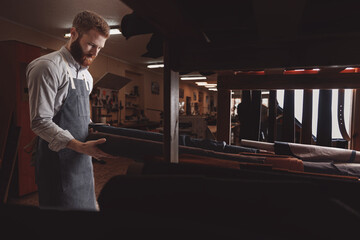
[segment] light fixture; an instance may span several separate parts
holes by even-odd
[[[199,86],[204,86],[208,84],[207,82],[195,82],[195,84],[197,84]]]
[[[117,28],[112,28],[114,29],[110,29],[110,35],[116,35],[121,34],[121,31]]]
[[[188,77],[182,77],[179,79],[184,80],[203,80],[208,79],[204,76],[190,76]]]
[[[121,32],[118,28],[118,26],[110,29],[110,33],[108,34],[113,35],[121,34]],[[64,36],[64,38],[69,38],[71,37],[71,33],[66,33]]]
[[[164,66],[164,64],[151,64],[147,65],[147,68],[163,68]]]
[[[207,90],[213,91],[217,91],[217,88],[210,88]]]
[[[206,84],[205,87],[210,88],[218,87],[217,86],[217,84]]]

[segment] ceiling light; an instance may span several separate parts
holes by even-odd
[[[179,79],[184,80],[203,80],[208,79],[204,76],[194,76],[192,77],[182,77]]]
[[[115,28],[114,29],[110,29],[110,35],[114,35],[121,34],[121,31],[119,29]]]
[[[352,70],[356,69],[352,67],[349,67],[345,68],[345,70]]]
[[[208,84],[207,82],[194,82],[199,86],[204,86]]]
[[[121,34],[121,31],[117,28],[111,28],[110,31],[110,35],[114,35]],[[64,38],[70,38],[71,37],[71,33],[66,33],[64,36]]]
[[[217,86],[217,84],[208,84],[204,86],[208,88],[213,88]]]
[[[164,64],[151,64],[146,67],[148,68],[163,68],[164,66]]]
[[[217,88],[210,88],[207,90],[213,91],[217,91]]]

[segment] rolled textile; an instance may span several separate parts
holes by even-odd
[[[179,135],[179,145],[199,148],[211,150],[219,152],[234,153],[241,153],[243,152],[256,153],[260,151],[258,149],[226,144],[226,142],[222,141],[217,141],[209,139],[202,139],[192,138],[186,135]],[[129,137],[145,139],[159,142],[163,142],[163,134],[161,133],[147,131],[135,129],[115,127],[111,126],[91,124],[90,123],[89,127],[96,131],[116,135],[127,136]]]
[[[360,164],[358,163],[343,163],[323,162],[303,162],[305,172],[315,173],[328,174],[347,176],[352,176],[360,178]]]
[[[254,167],[252,168],[267,169],[271,169],[271,165],[265,165],[261,163],[245,163],[231,160],[215,158],[216,157],[209,157],[192,154],[185,153],[183,153],[179,155],[179,163],[182,164],[189,164],[201,166],[208,166],[221,168],[226,169],[242,169],[240,168],[250,165]],[[164,157],[160,156],[156,156],[156,157],[147,158],[145,162],[147,163],[152,162],[165,162],[165,161]]]
[[[293,143],[279,142],[275,142],[274,150],[276,154],[285,154],[294,156],[304,161],[315,162],[332,162],[339,163],[341,162],[346,163],[350,163],[355,162],[360,163],[360,152],[356,152],[355,150],[343,149],[331,147],[320,146],[314,145]]]
[[[98,125],[94,125],[90,124],[89,127],[96,131],[106,133],[117,135],[127,136],[130,137],[139,138],[156,141],[163,141],[163,134],[155,132],[146,131],[135,129],[127,128],[123,128],[110,126]],[[180,143],[184,144],[186,142],[185,141],[183,136],[179,136],[179,145]]]
[[[264,150],[270,152],[274,152],[274,143],[264,142],[251,140],[245,139],[241,139],[241,140],[240,144],[245,147],[257,148],[258,149]]]
[[[240,153],[243,155],[253,156],[264,157],[264,159],[265,157],[264,164],[268,164],[272,166],[273,168],[290,170],[303,172],[304,170],[303,160],[290,156],[286,155],[280,155],[272,153],[251,153],[245,152],[247,153]]]
[[[141,160],[145,157],[150,155],[157,156],[163,156],[163,142],[154,141],[150,140],[117,135],[107,133],[97,132],[89,133],[88,140],[93,140],[101,138],[105,138],[108,140],[104,143],[97,146],[105,152],[116,156],[120,156],[129,157],[135,159]],[[200,148],[184,146],[179,146],[179,153],[188,154],[193,154],[201,156],[218,158],[223,159],[232,160],[241,162],[264,163],[265,157],[261,156],[251,156],[238,154],[234,154],[219,152],[214,151]]]
[[[275,154],[284,155],[288,155],[293,156],[300,159],[304,161],[315,162],[324,162],[347,163],[360,163],[360,152],[353,150],[330,147],[321,146],[306,144],[291,143],[285,142],[275,141],[275,143],[265,143],[257,141],[245,140],[241,140],[241,144],[248,147],[254,147],[265,150],[274,152]]]
[[[208,139],[202,139],[192,138],[186,135],[184,143],[186,144],[178,143],[181,145],[192,147],[200,148],[219,152],[234,153],[234,154],[239,153],[243,153],[247,152],[251,153],[255,153],[259,152],[259,150],[254,148],[250,148],[239,146],[233,145],[229,145],[224,141],[219,141]]]
[[[201,156],[208,157],[223,159],[236,161],[241,162],[263,163],[264,163],[265,158],[263,156],[259,156],[253,155],[254,156],[244,155],[240,153],[231,153],[219,152],[211,150],[185,146],[179,146],[179,153],[182,154],[192,154]]]
[[[258,155],[254,153],[242,155],[243,154],[235,154],[223,153],[199,148],[183,146],[179,146],[179,161],[188,161],[192,159],[190,162],[209,165],[216,165],[228,168],[239,168],[239,163],[248,163],[267,164],[272,166],[273,168],[300,171],[304,171],[302,161],[293,157],[275,156],[269,156],[262,154]],[[163,157],[163,143],[144,139],[140,139],[97,132],[98,133],[91,133],[88,139],[97,139],[105,137],[108,140],[103,144],[99,145],[99,148],[108,153],[118,156],[132,157],[136,159],[141,160],[150,156],[154,156]]]
[[[263,164],[251,163],[246,163],[234,161],[232,160],[220,159],[212,157],[208,157],[191,154],[180,154],[179,159],[179,163],[189,163],[203,165],[208,165],[227,168],[236,169],[247,168],[252,166],[254,170],[255,169],[266,169],[266,167],[273,169],[278,169],[296,171],[300,172],[304,171],[304,167],[301,160],[291,157],[282,158],[282,157],[277,158],[275,157],[265,158]]]
[[[304,172],[304,168],[303,161],[299,159],[292,157],[266,157],[265,162],[265,164],[271,164],[273,167],[273,169],[277,168],[278,169],[283,169],[288,170]]]

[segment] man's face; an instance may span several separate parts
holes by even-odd
[[[93,30],[88,31],[88,32],[78,36],[76,40],[70,45],[70,51],[76,61],[80,63],[81,65],[86,67],[91,65],[91,64],[100,51],[105,45],[107,38],[99,33],[98,31],[94,30]]]

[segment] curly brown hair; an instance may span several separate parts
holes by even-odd
[[[73,28],[74,26],[80,35],[81,35],[93,29],[95,29],[96,30],[107,38],[109,37],[110,32],[110,28],[106,21],[98,14],[94,12],[86,10],[77,14],[74,18],[73,23]]]

